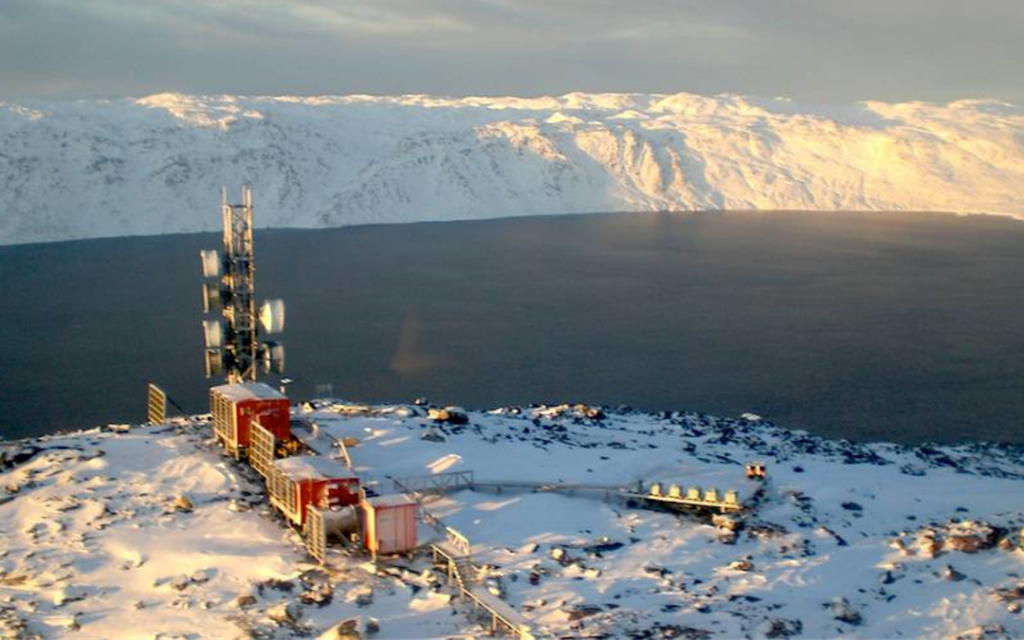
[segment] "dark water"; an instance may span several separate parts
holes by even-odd
[[[287,299],[289,328],[284,336],[294,397],[308,397],[317,383],[332,383],[337,396],[366,401],[408,401],[418,396],[480,408],[538,401],[578,401],[653,409],[690,409],[728,415],[754,411],[787,426],[861,440],[946,441],[973,439],[1024,440],[1024,224],[1003,219],[897,214],[708,213],[704,214],[633,214],[351,228],[325,231],[260,231],[257,236],[258,295]],[[198,248],[216,246],[220,237],[209,234],[75,242],[0,248],[0,434],[7,438],[116,421],[142,421],[146,381],[158,381],[189,411],[205,411],[207,381],[202,377]]]

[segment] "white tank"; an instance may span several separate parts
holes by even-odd
[[[359,514],[355,506],[347,506],[338,509],[323,511],[324,527],[325,533],[329,536],[345,537],[346,534],[357,532],[359,524]]]

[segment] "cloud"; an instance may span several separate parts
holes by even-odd
[[[0,3],[0,99],[139,95],[168,90],[201,93],[293,94],[370,93],[509,94],[532,95],[574,91],[737,92],[836,102],[873,98],[945,100],[975,96],[1024,102],[1018,71],[1024,60],[1016,28],[1024,22],[1024,4],[1016,0],[899,0],[860,0],[856,3],[818,0],[491,0],[6,0]]]

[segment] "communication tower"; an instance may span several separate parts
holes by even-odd
[[[284,346],[276,342],[259,340],[259,329],[268,334],[280,333],[284,328],[285,306],[281,299],[266,300],[257,312],[254,281],[255,277],[252,190],[248,184],[242,188],[242,204],[228,204],[226,189],[222,186],[221,203],[223,230],[223,256],[215,250],[201,250],[200,255],[203,276],[208,280],[203,285],[204,314],[220,312],[221,318],[203,320],[206,376],[210,377],[224,373],[228,383],[255,381],[260,368],[269,373],[282,373],[284,369]]]

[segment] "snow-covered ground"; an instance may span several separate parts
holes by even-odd
[[[555,97],[523,98],[448,98],[425,96],[238,97],[161,94],[136,100],[0,103],[0,244],[94,237],[209,231],[219,227],[219,187],[249,181],[256,185],[257,224],[268,227],[325,227],[355,224],[590,212],[705,209],[930,210],[1024,215],[1024,108],[996,101],[964,100],[947,104],[870,102],[828,107],[732,95],[576,94]]]
[[[1024,520],[1024,446],[978,444],[949,447],[910,447],[828,441],[761,422],[679,413],[656,415],[609,409],[595,419],[570,406],[470,412],[465,425],[444,424],[431,440],[421,438],[431,421],[419,406],[374,407],[337,403],[317,403],[296,409],[323,432],[349,438],[354,465],[367,484],[385,492],[393,478],[472,470],[478,482],[560,482],[579,485],[635,486],[638,481],[694,481],[714,475],[722,490],[743,482],[743,462],[762,459],[770,470],[765,495],[732,543],[709,519],[627,505],[596,492],[459,491],[427,503],[430,511],[467,535],[493,586],[543,634],[565,637],[898,637],[1024,637],[1024,552],[1017,547]],[[358,554],[337,554],[325,573],[308,560],[296,536],[266,509],[253,471],[220,455],[203,420],[180,420],[166,426],[109,428],[7,444],[0,488],[0,637],[96,638],[337,636],[336,624],[348,620],[363,634],[371,618],[379,620],[380,638],[464,637],[483,630],[432,576],[426,555],[389,561],[377,572]]]

